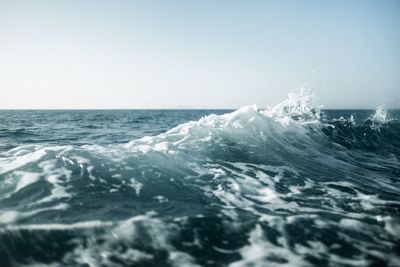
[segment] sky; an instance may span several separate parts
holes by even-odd
[[[0,109],[60,109],[221,108],[236,108],[251,104],[265,107],[277,103],[301,86],[308,86],[319,94],[319,103],[326,108],[374,108],[378,105],[400,108],[400,1],[351,1],[240,0],[184,0],[140,1],[40,0],[34,1],[0,0]]]

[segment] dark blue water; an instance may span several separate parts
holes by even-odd
[[[251,106],[235,111],[210,110],[8,111],[0,111],[0,266],[272,266],[400,266],[400,114],[398,110],[316,110],[283,103],[280,107],[262,112]]]

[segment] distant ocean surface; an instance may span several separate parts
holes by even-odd
[[[68,110],[62,111],[0,110],[0,266],[277,266],[400,266],[400,110],[319,110],[309,92],[299,92],[274,107],[265,109],[249,106],[236,110]]]

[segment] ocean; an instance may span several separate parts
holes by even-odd
[[[314,104],[310,96],[305,94],[290,94],[288,99],[273,107],[261,109],[253,105],[234,110],[0,110],[0,266],[255,266],[400,266],[400,110],[324,110]]]

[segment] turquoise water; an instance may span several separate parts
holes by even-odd
[[[272,109],[262,110],[250,105],[235,111],[221,110],[106,110],[84,111],[0,111],[0,266],[291,266],[400,266],[400,127],[398,110],[322,110],[310,106],[299,97],[286,100]]]

